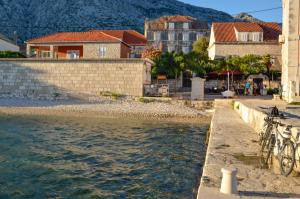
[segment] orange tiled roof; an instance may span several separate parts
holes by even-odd
[[[111,36],[117,38],[123,42],[129,45],[145,45],[147,44],[147,40],[144,35],[141,34],[133,30],[92,30],[92,32],[101,32],[103,33]]]
[[[63,33],[59,33],[48,35],[41,37],[29,40],[27,43],[61,43],[80,42],[121,42],[116,38],[100,32],[61,32]]]
[[[237,31],[244,32],[263,32],[264,40],[264,42],[278,42],[279,36],[282,32],[281,27],[278,23],[267,23],[261,22],[257,23],[243,22],[236,22],[234,23],[213,23],[213,26],[212,24],[215,40],[217,42],[221,42],[228,43],[237,42],[235,31],[235,28]]]
[[[190,22],[195,20],[196,19],[189,16],[182,16],[178,15],[176,16],[169,16],[167,20],[169,22]]]
[[[190,16],[185,16],[178,15],[174,16],[163,16],[159,18],[153,20],[147,21],[148,27],[149,25],[149,30],[162,30],[166,29],[165,24],[167,22],[178,22],[182,23],[187,22],[191,22],[192,26],[192,29],[208,29],[208,23],[206,22],[200,21]]]
[[[244,23],[240,22],[242,23],[235,23],[234,25],[235,29],[239,32],[263,32],[263,30],[258,23]]]
[[[67,32],[59,33],[48,35],[34,39],[28,41],[27,43],[63,43],[78,42],[82,43],[87,42],[124,42],[125,44],[132,45],[146,45],[147,41],[147,39],[141,34],[133,30],[91,30],[93,31],[85,32]]]

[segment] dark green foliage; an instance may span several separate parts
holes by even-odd
[[[152,69],[152,73],[153,77],[160,75],[165,75],[169,78],[177,78],[181,72],[188,70],[200,77],[204,77],[210,72],[217,72],[222,73],[226,71],[238,71],[242,73],[246,76],[253,74],[259,74],[261,73],[266,74],[270,77],[272,73],[274,73],[271,69],[271,55],[266,55],[262,56],[249,54],[241,57],[239,56],[230,56],[226,58],[215,60],[209,60],[208,52],[207,50],[209,43],[206,38],[202,38],[193,44],[193,51],[187,54],[173,52],[169,53],[170,52],[165,53],[158,57],[154,61],[155,63]]]
[[[270,95],[279,94],[279,90],[277,89],[268,89],[267,94]]]
[[[18,52],[4,51],[0,51],[0,58],[24,58],[26,57],[22,54]]]

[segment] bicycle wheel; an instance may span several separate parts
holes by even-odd
[[[281,149],[280,156],[280,167],[281,173],[282,175],[286,176],[290,175],[293,170],[295,163],[295,149],[292,141],[290,140],[286,140],[283,144],[282,151]]]
[[[264,149],[262,151],[261,149],[260,161],[262,168],[269,168],[269,167],[272,163],[272,157],[273,151],[276,141],[276,139],[274,135],[271,135],[268,140],[266,140]]]
[[[270,142],[272,134],[271,132],[272,128],[271,127],[267,129],[263,137],[262,136],[261,146],[261,150],[259,151],[263,152],[267,147],[268,149],[268,146]]]
[[[268,124],[266,128],[265,126],[265,129],[262,133],[261,131],[259,142],[259,143],[262,147],[264,143],[264,140],[265,142],[267,138],[268,139],[270,135],[272,128],[272,126]]]

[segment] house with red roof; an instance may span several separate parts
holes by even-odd
[[[143,51],[147,43],[147,39],[141,34],[133,30],[92,30],[87,32],[62,32],[44,36],[27,41],[27,57],[60,59],[90,59],[113,58],[140,58]]]
[[[232,23],[213,23],[211,29],[211,33],[209,46],[208,50],[209,52],[209,56],[212,60],[215,59],[222,58],[235,55],[239,56],[243,56],[249,54],[259,55],[263,55],[270,54],[273,59],[273,64],[276,69],[281,70],[281,45],[279,42],[279,36],[282,32],[281,27],[278,23],[252,22],[234,22]]]

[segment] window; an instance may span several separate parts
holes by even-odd
[[[169,40],[170,41],[174,41],[175,39],[175,33],[170,33],[168,34]]]
[[[189,23],[183,23],[183,29],[189,29]]]
[[[156,41],[160,41],[161,39],[161,33],[159,32],[155,32],[154,35],[154,40]]]
[[[204,34],[202,33],[197,33],[197,40],[202,39],[200,38],[204,37]]]
[[[190,49],[188,46],[183,46],[182,48],[182,52],[186,54],[189,53]]]
[[[255,42],[259,42],[260,40],[260,33],[253,33],[253,41]]]
[[[49,51],[41,51],[41,58],[51,58],[51,52]]]
[[[183,33],[183,41],[189,41],[189,33]]]
[[[246,42],[248,41],[248,33],[241,33],[241,41]]]
[[[102,59],[103,58],[106,56],[106,51],[107,51],[106,47],[100,47],[99,55]]]
[[[173,30],[175,28],[175,24],[173,23],[169,23],[169,29]]]

